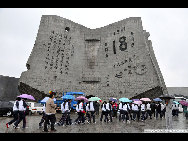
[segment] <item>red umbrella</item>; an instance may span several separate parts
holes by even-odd
[[[80,96],[74,99],[75,100],[84,100],[86,103],[88,100],[88,99],[82,96]]]

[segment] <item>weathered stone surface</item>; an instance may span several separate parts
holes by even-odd
[[[89,95],[96,95],[105,100],[112,96],[117,98],[124,97],[130,98],[145,93],[144,95],[148,97],[154,97],[161,93],[167,93],[166,85],[165,84],[156,59],[154,53],[151,41],[148,38],[150,33],[143,30],[141,19],[140,17],[131,17],[103,27],[95,29],[90,29],[61,17],[53,15],[43,15],[40,24],[36,40],[32,51],[26,64],[28,70],[22,73],[19,81],[37,90],[42,91],[47,94],[49,90],[54,90],[59,92],[74,91],[82,91]],[[154,88],[156,93],[151,93]]]
[[[19,78],[4,76],[0,75],[0,101],[8,101],[15,100],[18,95],[20,95],[19,91],[18,90],[18,84]]]

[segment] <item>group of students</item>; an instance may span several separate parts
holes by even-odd
[[[145,121],[149,116],[151,120],[152,119],[152,115],[157,119],[159,115],[161,119],[166,116],[165,115],[166,109],[166,105],[161,102],[145,102],[143,101],[140,105],[138,104],[126,102],[120,102],[119,104],[113,101],[109,101],[109,102],[104,101],[101,105],[101,112],[100,121],[102,122],[104,115],[104,122],[112,122],[113,117],[116,118],[118,117],[117,114],[119,114],[119,120],[130,124],[130,120]],[[92,101],[84,102],[84,100],[80,100],[77,104],[76,109],[77,117],[74,122],[76,124],[81,124],[79,123],[85,124],[86,119],[88,123],[96,123],[95,116],[95,115],[99,115],[99,108],[100,104],[96,101]],[[42,131],[48,132],[48,128],[47,125],[50,125],[52,131],[57,131],[54,127],[56,120],[55,114],[57,105],[55,104],[54,103],[53,99],[55,94],[52,94],[48,97],[50,97],[46,103],[45,107],[44,105],[44,110],[42,118],[39,124],[39,127],[42,127],[43,122],[44,124],[44,130]],[[13,127],[18,129],[18,125],[23,119],[23,127],[21,128],[26,128],[26,109],[27,105],[24,99],[19,98],[21,97],[17,97],[13,107],[13,113],[14,119],[7,123],[6,122],[7,129],[13,123],[14,123]],[[72,121],[70,111],[71,113],[71,99],[69,99],[64,101],[61,105],[62,116],[60,120],[56,123],[60,126],[63,125],[72,125],[73,123]],[[172,106],[172,114],[177,116],[178,112],[177,106]]]
[[[27,105],[25,101],[27,99],[23,98],[17,97],[15,103],[14,101],[13,110],[13,117],[14,117],[10,122],[6,123],[7,128],[9,128],[10,125],[13,124],[13,128],[19,128],[18,125],[21,121],[23,121],[23,125],[22,127],[23,129],[27,128],[26,125],[26,109]]]
[[[157,102],[157,103],[144,102],[140,105],[132,103],[120,102],[118,105],[116,102],[110,101],[108,102],[104,101],[101,105],[101,112],[100,121],[102,122],[104,116],[104,122],[112,122],[114,118],[118,118],[117,114],[119,113],[119,121],[124,121],[122,122],[130,123],[130,120],[137,121],[135,120],[140,121],[138,120],[145,121],[149,116],[151,120],[152,118],[152,114],[157,119],[159,115],[161,119],[166,116],[165,115],[166,109],[166,105],[161,102],[162,103]],[[93,123],[91,122],[96,123],[95,117],[96,113],[98,110],[97,106],[98,102],[94,101],[90,101],[85,103],[83,100],[79,100],[77,104],[76,109],[77,117],[74,122],[76,124],[81,124],[79,123],[85,124],[86,120],[88,124]],[[73,125],[72,120],[70,117],[71,104],[71,100],[69,100],[62,103],[61,106],[62,113],[62,117],[58,123],[58,125]]]

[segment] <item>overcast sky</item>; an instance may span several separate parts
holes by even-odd
[[[154,51],[156,57],[167,87],[188,87],[188,48],[187,44],[188,40],[188,8],[118,8],[49,8],[51,9],[43,8],[4,8],[0,8],[0,75],[1,75],[19,78],[22,72],[26,70],[26,63],[33,48],[39,27],[40,21],[42,15],[57,15],[83,25],[89,28],[93,29],[97,28],[125,19],[129,17],[141,17],[144,30],[150,33],[149,39],[152,43]]]

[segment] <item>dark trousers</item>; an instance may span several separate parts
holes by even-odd
[[[108,114],[110,118],[110,122],[112,122],[112,112],[108,110],[107,111],[107,123],[108,121]]]
[[[17,127],[19,123],[23,120],[23,128],[27,127],[26,126],[26,122],[25,111],[20,111],[18,112],[19,116],[18,120],[15,120],[17,121],[13,124]]]
[[[42,123],[46,122],[45,121],[45,113],[43,111],[42,115],[41,122],[40,120],[39,126],[42,126]]]
[[[50,120],[51,124],[51,130],[54,130],[55,129],[54,126],[56,119],[55,114],[47,115],[46,113],[45,118],[44,127],[44,131],[48,131],[47,125],[49,122]]]
[[[146,118],[146,111],[141,111],[141,120],[145,120]]]
[[[128,111],[124,111],[123,109],[123,114],[122,118],[123,122],[125,119],[126,121],[129,120]]]
[[[93,118],[93,124],[95,121],[95,111],[90,111],[91,115],[89,119],[88,120],[91,124],[91,118]]]
[[[161,111],[157,111],[156,109],[156,119],[157,119],[159,114],[161,114]]]
[[[19,112],[17,111],[13,111],[13,120],[12,120],[9,122],[7,123],[10,125],[17,120],[18,120],[19,114]]]
[[[150,118],[151,120],[152,118],[152,111],[150,110],[146,110],[146,118],[147,120],[149,114]]]
[[[80,112],[76,112],[78,113],[78,116],[76,120],[74,121],[79,123],[81,122],[84,123],[85,121],[84,113]]]
[[[163,110],[162,110],[160,114],[160,118],[164,117],[165,119],[165,112],[167,111]]]
[[[136,116],[138,121],[139,121],[140,117],[140,112],[138,111],[133,111],[133,119],[136,120]]]
[[[116,117],[117,119],[117,111],[118,110],[114,109],[111,111],[113,112],[112,117]]]
[[[119,119],[119,121],[121,121],[123,114],[123,110],[120,110]]]
[[[102,121],[103,117],[104,114],[105,118],[104,120],[106,123],[108,114],[106,111],[102,111],[100,121]]]

